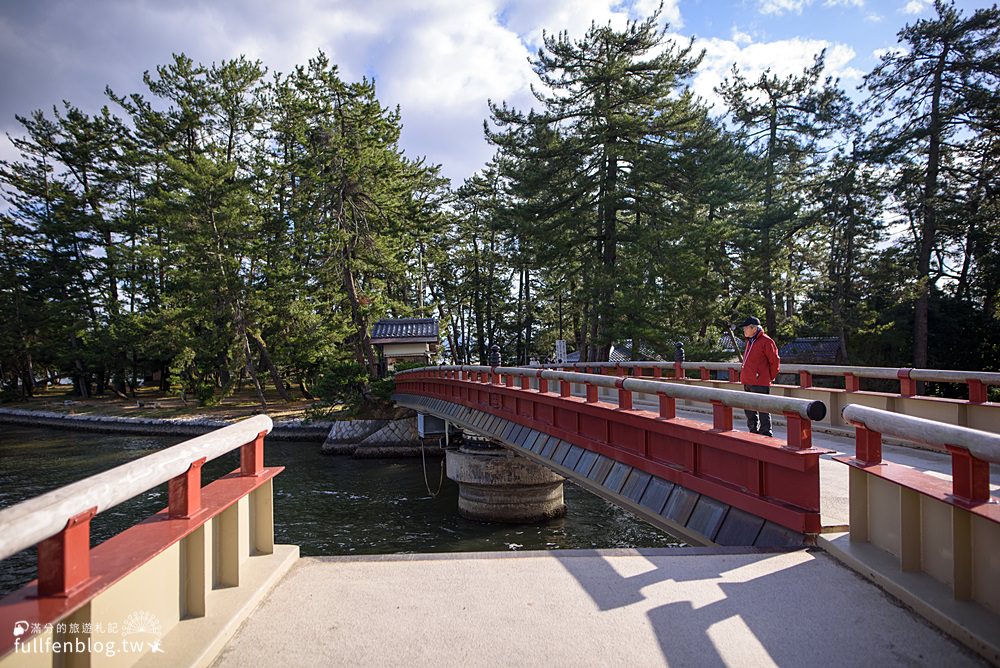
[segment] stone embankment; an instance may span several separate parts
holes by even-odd
[[[328,436],[322,447],[322,453],[336,455],[350,455],[356,458],[372,458],[421,456],[421,440],[418,432],[416,415],[391,420],[350,420],[333,423]],[[425,448],[424,454],[440,456],[444,453],[436,444]]]
[[[0,408],[0,423],[111,433],[128,433],[165,436],[197,436],[231,424],[231,422],[200,417],[167,419],[122,417],[118,416],[78,415],[48,411]],[[334,422],[305,422],[300,420],[274,421],[274,428],[269,438],[279,440],[309,441],[320,442],[325,441]]]

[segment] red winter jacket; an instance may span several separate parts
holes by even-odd
[[[780,360],[775,342],[761,330],[759,329],[755,336],[747,341],[747,346],[744,356],[744,360],[740,377],[742,383],[746,385],[771,385],[778,374],[780,366]]]

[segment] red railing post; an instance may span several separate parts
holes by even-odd
[[[594,403],[598,401],[599,395],[599,390],[598,386],[590,383],[586,383],[586,399],[587,403]]]
[[[967,380],[968,388],[969,401],[973,403],[985,403],[988,399],[987,387],[985,383],[979,380],[973,379]]]
[[[881,433],[869,429],[862,425],[856,425],[856,451],[855,458],[866,466],[878,464],[882,462],[882,444]]]
[[[169,517],[174,518],[190,518],[201,510],[201,470],[207,459],[203,457],[191,463],[191,464],[185,473],[171,479],[168,483],[168,499]]]
[[[722,431],[732,431],[733,427],[733,412],[732,407],[724,405],[721,401],[712,401],[713,411],[713,428]]]
[[[560,397],[571,397],[571,382],[564,380],[559,380],[560,388]]]
[[[976,458],[967,449],[945,444],[946,448],[951,455],[952,461],[953,495],[969,503],[979,503],[989,501],[990,497],[990,486],[989,465],[987,461]]]
[[[700,381],[710,381],[710,370],[705,367],[699,367],[700,375]]]
[[[653,368],[653,378],[656,379],[662,378],[662,368],[658,366],[657,366]]]
[[[735,367],[731,367],[728,369],[729,381],[733,383],[740,383],[739,370]]]
[[[859,391],[859,380],[857,376],[850,373],[846,373],[844,377],[845,381],[845,388],[847,392],[855,392]]]
[[[796,413],[786,413],[784,415],[786,419],[787,429],[787,445],[792,448],[797,449],[808,449],[812,447],[811,438],[811,421],[802,417]]]
[[[674,362],[674,379],[680,379],[684,378],[684,370],[681,362]]]
[[[57,534],[38,543],[37,548],[38,570],[38,593],[40,597],[65,597],[90,579],[90,523],[98,509],[94,507],[68,519],[64,529]]]
[[[525,390],[530,389],[530,377],[523,375],[520,378],[520,388]]]
[[[910,378],[910,372],[913,370],[909,368],[902,368],[897,370],[897,376],[900,382],[900,394],[905,397],[911,397],[916,395],[916,382]]]
[[[626,410],[630,410],[633,408],[632,399],[632,393],[623,387],[624,378],[619,378],[616,382],[616,386],[618,389],[618,404],[620,409]]]
[[[542,377],[542,373],[540,370],[537,375],[538,381],[538,392],[543,394],[548,393],[548,380]]]
[[[659,417],[663,419],[674,419],[676,416],[676,403],[674,398],[663,394],[659,394]]]
[[[504,377],[504,385],[507,387],[513,387],[513,383],[514,377],[510,374],[506,374]]]
[[[240,456],[241,476],[247,477],[260,475],[264,468],[264,439],[267,433],[263,431],[258,434],[255,440],[240,447]]]
[[[813,374],[808,371],[799,371],[799,386],[803,388],[808,388],[813,386]]]

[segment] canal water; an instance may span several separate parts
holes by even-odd
[[[649,525],[632,514],[572,484],[565,484],[566,517],[531,525],[510,526],[466,520],[457,513],[458,486],[446,478],[438,496],[429,495],[420,458],[371,460],[321,455],[318,443],[268,441],[265,448],[265,465],[287,467],[274,482],[276,543],[299,544],[303,556],[329,555],[636,547],[675,547],[683,544],[677,539]],[[170,438],[104,434],[0,425],[0,509],[183,441],[186,437]],[[97,544],[166,506],[166,484],[96,516],[92,523],[92,544]],[[0,597],[35,578],[35,552],[33,548],[0,562]],[[204,484],[239,467],[237,451],[206,464],[202,474]],[[427,475],[432,491],[439,487],[441,459],[427,459]]]

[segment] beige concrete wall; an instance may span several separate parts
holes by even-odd
[[[954,549],[950,538],[953,534],[952,506],[922,495],[920,501],[921,525],[921,552],[922,570],[937,580],[950,586],[954,586]]]
[[[972,521],[972,550],[973,564],[972,581],[976,601],[996,614],[1000,614],[1000,525],[982,518],[973,516]]]
[[[970,404],[966,406],[966,413],[967,427],[980,430],[1000,433],[1000,408],[995,404]]]
[[[868,534],[870,542],[897,557],[901,555],[900,526],[900,496],[899,487],[874,476],[868,476]]]
[[[934,400],[902,397],[896,397],[895,402],[895,412],[910,416],[933,420],[950,424],[964,426],[965,420],[965,406],[964,402],[939,399]]]
[[[118,645],[124,640],[137,641],[156,641],[176,625],[181,614],[180,576],[181,543],[175,543],[112,587],[95,598],[90,604],[91,622],[103,624],[103,633],[91,632],[91,642]],[[143,653],[121,652],[113,656],[96,653],[90,657],[92,668],[123,668],[132,665],[138,657],[149,653],[149,645]],[[159,626],[160,634],[140,633],[123,636],[124,626],[130,622],[155,622]]]

